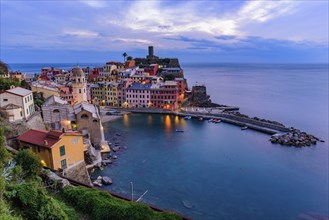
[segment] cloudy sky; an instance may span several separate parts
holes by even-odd
[[[177,57],[183,62],[209,62],[296,63],[328,62],[328,0],[252,1],[231,1],[216,0],[203,1],[199,0],[185,1],[123,1],[119,0],[107,1],[81,1],[77,0],[37,1],[1,0],[1,28],[0,32],[1,48],[1,60],[8,63],[26,62],[30,63],[53,62],[104,62],[110,60],[123,60],[121,53],[125,52],[134,57],[144,57],[147,52],[147,47],[152,44],[155,48],[155,54],[161,57]]]

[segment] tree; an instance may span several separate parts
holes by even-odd
[[[23,149],[25,150],[20,150],[16,155],[14,159],[15,159],[16,163],[21,166],[24,173],[25,178],[30,178],[32,179],[37,176],[40,172],[42,167],[41,163],[37,157],[32,151],[28,149]]]
[[[122,55],[124,58],[124,63],[126,61],[127,53],[125,51]]]
[[[4,75],[8,74],[8,65],[5,63],[1,61],[0,62],[0,75]]]
[[[127,61],[131,61],[133,58],[130,56],[128,56],[127,59]]]

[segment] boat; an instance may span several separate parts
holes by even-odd
[[[184,119],[191,119],[193,117],[189,116],[185,116]]]
[[[210,119],[209,122],[216,123],[220,123],[222,121],[220,119],[212,118],[214,119]]]
[[[199,117],[198,120],[202,121],[203,119],[203,117]]]
[[[176,129],[176,132],[184,132],[184,130],[180,129]]]
[[[241,127],[241,130],[245,130],[249,128],[246,126],[243,127]]]

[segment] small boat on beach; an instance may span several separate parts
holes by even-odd
[[[184,130],[180,129],[176,129],[176,132],[184,132]]]
[[[241,127],[241,130],[245,130],[249,128],[246,126],[243,127]]]
[[[185,116],[184,119],[191,119],[193,117],[189,116]]]

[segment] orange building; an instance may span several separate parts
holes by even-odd
[[[44,166],[48,167],[54,170],[61,169],[65,170],[67,168],[79,162],[84,160],[84,150],[83,137],[81,133],[75,132],[66,132],[54,131],[32,130],[32,129],[20,135],[17,139],[19,140],[21,148],[28,148],[32,150],[39,158],[41,162]]]

